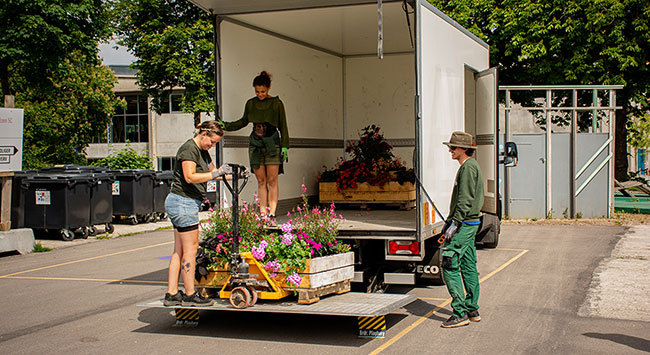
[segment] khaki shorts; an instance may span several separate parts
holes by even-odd
[[[261,153],[260,160],[260,166],[265,165],[279,165],[282,163],[281,150],[280,146],[276,146],[276,156],[270,156],[265,148],[260,148]],[[255,147],[249,146],[249,162],[251,161],[253,152]]]

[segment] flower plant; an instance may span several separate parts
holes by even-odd
[[[345,160],[339,158],[335,167],[329,170],[324,166],[324,171],[319,175],[318,182],[337,182],[337,191],[357,187],[358,183],[365,182],[374,186],[381,186],[391,181],[396,181],[402,184],[407,181],[415,182],[414,170],[406,168],[406,163],[393,155],[391,146],[380,132],[380,128],[374,124],[363,129],[357,142],[350,142],[346,148],[345,152],[351,154],[351,159]]]
[[[306,195],[306,187],[302,184],[302,204],[288,213],[289,221],[280,226],[279,230],[271,228],[270,221],[266,215],[259,214],[259,200],[252,204],[243,202],[239,212],[240,252],[251,252],[254,258],[261,263],[271,276],[287,280],[294,289],[300,285],[301,278],[298,272],[306,267],[306,262],[309,258],[347,252],[351,250],[349,245],[341,243],[337,240],[337,228],[343,220],[342,216],[336,215],[334,203],[325,209],[309,206]],[[208,223],[202,229],[202,239],[197,257],[196,279],[199,279],[213,270],[225,269],[230,261],[233,238],[232,233],[232,218],[230,209],[221,209],[213,212]]]

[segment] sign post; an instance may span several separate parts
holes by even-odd
[[[0,108],[0,177],[2,181],[1,186],[0,211],[0,231],[6,231],[10,229],[11,225],[11,185],[14,172],[22,170],[23,130],[24,113],[23,109],[7,108]]]

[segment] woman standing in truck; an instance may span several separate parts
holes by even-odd
[[[253,81],[255,96],[246,102],[243,115],[239,120],[231,122],[221,122],[225,131],[234,131],[246,127],[249,123],[253,123],[253,129],[249,138],[249,161],[258,183],[258,197],[260,201],[261,214],[268,214],[271,219],[275,218],[276,210],[279,196],[278,175],[283,173],[282,163],[288,160],[289,137],[284,106],[279,97],[269,95],[271,84],[271,77],[266,71],[262,71]]]

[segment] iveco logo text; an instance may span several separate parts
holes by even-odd
[[[416,268],[416,273],[421,274],[438,274],[440,271],[438,266],[434,265],[417,265]]]

